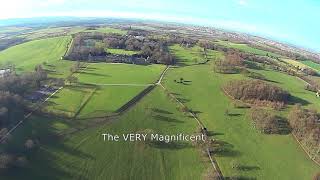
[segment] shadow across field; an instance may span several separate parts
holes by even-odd
[[[310,102],[301,98],[297,97],[298,96],[293,96],[291,95],[289,99],[289,103],[290,105],[299,104],[303,105],[303,106],[311,104],[310,103]]]
[[[235,150],[234,151],[234,146],[231,144],[227,142],[221,140],[217,140],[214,142],[214,146],[216,147],[214,151],[212,152],[216,155],[214,156],[227,157],[234,157],[239,156],[242,154],[239,151]]]
[[[156,116],[151,116],[156,120],[157,120],[169,122],[179,123],[183,123],[184,122],[175,118],[168,117],[161,115],[154,115]]]
[[[193,144],[182,142],[167,142],[169,143],[162,141],[152,141],[147,143],[152,147],[160,149],[164,149],[175,150],[187,148],[195,148],[191,145]]]
[[[167,114],[174,114],[168,111],[157,108],[152,108],[152,111],[156,113]]]
[[[105,77],[113,77],[110,75],[104,74],[91,72],[85,71],[81,71],[81,74],[88,75],[96,76]]]

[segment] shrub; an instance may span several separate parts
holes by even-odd
[[[315,159],[320,161],[320,157],[318,152],[320,144],[320,120],[319,122],[320,117],[318,113],[316,111],[312,110],[304,109],[299,105],[295,105],[291,110],[288,117],[290,124],[293,129],[293,133],[295,134],[299,141],[308,146],[308,150],[311,154],[315,154]]]
[[[282,118],[277,116],[269,110],[266,110],[261,108],[253,107],[250,112],[250,118],[252,119],[254,127],[260,131],[260,132],[268,134],[276,134],[288,133],[290,130],[288,123],[286,121],[282,120]]]

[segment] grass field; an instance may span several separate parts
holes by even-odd
[[[113,113],[139,93],[145,89],[149,84],[157,82],[156,81],[166,66],[158,65],[142,66],[127,64],[117,64],[93,63],[74,76],[79,77],[79,83],[76,85],[68,86],[55,95],[48,103],[46,110],[55,114],[60,114],[69,117],[76,117],[80,119],[89,118],[102,117]],[[115,84],[121,84],[119,85],[113,85]]]
[[[52,113],[69,117],[74,117],[78,111],[84,104],[88,98],[90,98],[91,92],[92,94],[94,90],[95,89],[86,87],[80,86],[66,86],[61,90],[47,102],[46,111]]]
[[[181,47],[180,45],[176,44],[177,45],[170,46],[169,49],[172,54],[176,57],[178,61],[177,63],[180,65],[192,65],[205,62],[206,61],[203,54],[203,48],[199,47],[200,46],[195,46],[191,48],[189,48]],[[215,58],[217,54],[222,54],[216,51],[208,50],[208,60],[213,60],[214,56]]]
[[[310,67],[318,71],[320,71],[320,64],[314,62],[310,60],[307,60],[303,61],[299,61],[305,65]]]
[[[113,49],[109,48],[108,47],[107,52],[112,54],[127,55],[129,56],[137,54],[141,53],[138,51],[133,51],[122,49]]]
[[[165,65],[150,65],[146,66],[127,64],[119,64],[97,63],[91,63],[87,69],[81,71],[81,73],[77,74],[80,83],[103,84],[111,83],[122,84],[144,84],[155,83],[155,82],[165,68]]]
[[[101,86],[93,95],[86,105],[77,117],[80,118],[90,118],[101,117],[112,114],[113,113],[130,100],[139,93],[146,87],[145,87],[123,86]]]
[[[197,125],[195,121],[179,112],[175,103],[169,101],[162,89],[157,88],[148,95],[132,109],[117,120],[109,124],[81,131],[60,139],[52,138],[53,132],[57,130],[51,126],[52,123],[50,119],[36,118],[26,122],[25,126],[14,133],[14,138],[11,145],[17,149],[23,149],[19,144],[29,137],[40,137],[41,145],[37,152],[28,154],[28,158],[32,159],[27,169],[16,170],[9,173],[2,177],[9,180],[20,179],[112,179],[135,179],[140,180],[147,179],[202,179],[209,166],[207,159],[202,159],[199,151],[190,144],[181,142],[165,144],[156,144],[152,143],[148,144],[141,142],[126,142],[122,141],[116,142],[104,142],[100,133],[118,134],[142,131],[149,129],[155,132],[165,134],[185,133],[190,134],[194,133]]]
[[[177,96],[190,108],[194,111],[199,111],[198,115],[208,129],[214,133],[214,137],[225,142],[225,152],[216,155],[220,167],[223,173],[226,177],[241,176],[245,178],[270,179],[310,179],[320,168],[309,159],[290,135],[266,135],[259,133],[252,127],[250,119],[247,118],[247,109],[242,109],[234,108],[230,99],[225,96],[221,89],[226,82],[232,79],[244,79],[242,75],[233,75],[217,74],[212,71],[211,65],[198,65],[175,68],[170,70],[165,78],[165,86],[172,92],[178,94]],[[294,77],[271,71],[263,71],[257,71],[264,75],[270,80],[277,81],[276,85],[283,87],[295,96],[293,102],[299,102],[306,106],[319,108],[320,102],[313,94],[304,90],[304,83]],[[231,162],[235,162],[241,166],[244,170],[237,170],[232,167]],[[173,81],[182,78],[189,82],[186,84],[176,83]],[[225,116],[226,109],[235,116]],[[281,167],[281,173],[279,173],[279,167]]]
[[[274,53],[270,52],[255,48],[251,47],[246,44],[232,43],[234,42],[224,41],[218,41],[215,43],[228,47],[238,49],[241,51],[242,51],[258,55],[265,56],[268,54],[276,57],[278,57],[280,56]]]
[[[98,28],[94,30],[85,30],[85,32],[94,32],[109,33],[118,34],[123,35],[127,33],[127,31],[119,29],[117,29],[109,27],[100,27],[102,28]]]
[[[43,64],[45,61],[47,65],[43,65],[45,69],[48,69],[49,75],[56,77],[66,77],[73,62],[69,61],[60,60],[61,56],[63,56],[66,50],[68,42],[69,42],[71,37],[64,36],[64,37],[51,38],[31,41],[29,42],[14,46],[10,48],[0,52],[0,63],[5,64],[9,62],[15,64],[17,72],[33,71],[36,65]]]

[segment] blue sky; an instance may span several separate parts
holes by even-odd
[[[45,16],[80,16],[84,17],[88,16],[133,18],[152,19],[167,21],[190,23],[194,24],[211,26],[259,35],[294,44],[300,46],[316,50],[320,53],[320,21],[320,0],[282,0],[278,1],[274,0],[199,0],[139,0],[61,0],[3,0],[0,9],[0,19]]]

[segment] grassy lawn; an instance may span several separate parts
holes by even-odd
[[[69,69],[73,62],[69,61],[60,60],[61,56],[63,56],[66,50],[68,42],[69,42],[71,37],[64,36],[62,37],[51,38],[45,39],[32,41],[18,45],[12,47],[0,52],[0,63],[5,64],[8,62],[15,64],[17,72],[33,71],[36,65],[42,64],[44,62],[48,65],[44,65],[44,68],[48,69],[49,75],[56,77],[64,77],[69,73]]]
[[[12,144],[16,144],[15,149],[22,149],[21,144],[26,138],[34,136],[40,137],[41,145],[37,152],[28,154],[28,159],[31,159],[27,169],[15,170],[4,175],[0,178],[11,180],[18,179],[82,179],[134,179],[140,180],[155,179],[202,179],[209,166],[207,159],[203,160],[199,152],[192,144],[179,142],[170,144],[163,144],[157,145],[153,143],[149,144],[142,142],[127,142],[123,141],[115,142],[103,141],[101,133],[119,134],[133,132],[150,129],[157,133],[168,134],[184,133],[189,134],[194,133],[197,125],[195,121],[179,112],[175,103],[169,101],[162,89],[155,89],[132,109],[117,120],[109,124],[77,132],[64,138],[53,138],[52,128],[46,119],[40,118],[35,118],[26,122],[26,125],[16,131],[13,136]]]
[[[47,102],[47,107],[46,105],[45,110],[51,113],[59,115],[63,115],[69,117],[74,117],[76,114],[84,104],[90,97],[94,90],[93,88],[82,87],[78,86],[66,86],[55,95]]]
[[[122,49],[113,49],[109,48],[106,50],[108,53],[122,55],[127,55],[129,56],[137,54],[141,53],[138,51],[133,51]]]
[[[191,65],[205,62],[205,59],[203,53],[203,48],[199,47],[200,46],[195,46],[191,48],[189,48],[181,47],[180,45],[176,44],[177,45],[170,46],[169,49],[172,54],[178,59],[178,61],[177,63],[181,65]],[[218,54],[222,54],[216,51],[208,50],[208,58],[209,60],[213,60],[213,58]]]
[[[101,86],[93,95],[92,97],[85,106],[77,117],[80,118],[89,118],[102,117],[110,114],[113,113],[139,93],[146,87],[123,86],[122,86]]]
[[[295,141],[290,135],[265,135],[257,132],[252,126],[250,119],[247,118],[247,109],[242,109],[234,108],[230,99],[225,96],[221,89],[222,86],[231,79],[244,79],[242,75],[233,75],[217,74],[212,71],[212,65],[198,65],[192,66],[180,67],[169,70],[165,78],[165,85],[171,92],[176,93],[178,97],[190,108],[195,111],[199,111],[198,115],[208,129],[214,133],[214,137],[225,142],[226,151],[216,155],[220,167],[225,177],[240,176],[248,178],[267,179],[310,179],[320,168],[313,163],[304,153]],[[264,71],[257,71],[264,75],[270,80],[277,81],[276,85],[280,86],[286,89],[295,96],[294,101],[302,103],[306,106],[320,108],[319,100],[312,93],[305,91],[303,82],[291,76],[271,71]],[[246,170],[239,170],[232,168],[231,161],[237,163]],[[176,83],[173,81],[182,78],[189,82],[185,84]],[[236,116],[225,116],[225,109]],[[279,173],[279,167],[281,167],[281,173]]]
[[[235,43],[227,41],[218,41],[215,43],[228,47],[238,49],[241,51],[242,51],[258,55],[265,56],[268,54],[276,57],[278,57],[280,56],[274,53],[270,52],[255,48],[248,46],[250,45],[245,44]]]
[[[161,73],[166,67],[163,65],[150,65],[146,66],[127,64],[117,64],[97,63],[93,63],[88,66],[88,68],[82,71],[77,75],[79,82],[84,83],[92,83],[105,84],[109,83],[124,84],[145,84],[154,83],[159,77]]]

